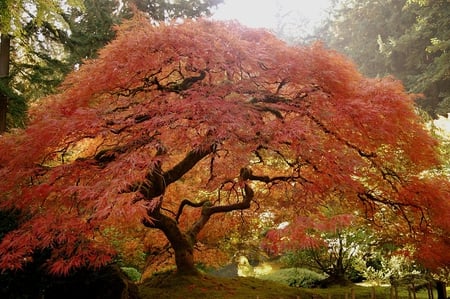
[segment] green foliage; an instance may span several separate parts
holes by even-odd
[[[67,23],[63,16],[63,11],[67,6],[82,7],[82,0],[70,0],[63,3],[57,0],[9,1],[2,1],[0,8],[0,34],[10,36],[10,50],[1,53],[3,58],[10,61],[10,66],[8,82],[9,89],[3,86],[0,91],[9,98],[7,123],[8,127],[24,126],[25,104],[29,100],[46,95],[53,91],[55,86],[60,83],[63,76],[69,70],[55,67],[62,58],[61,45],[55,42],[58,38],[58,30],[68,30]]]
[[[402,279],[414,273],[418,275],[419,270],[416,264],[411,259],[404,255],[393,250],[383,252],[379,247],[377,251],[373,251],[363,256],[357,256],[353,263],[354,268],[362,274],[367,280],[377,284],[388,283],[393,279]]]
[[[358,271],[355,270],[353,264],[356,257],[363,256],[369,248],[369,244],[373,239],[373,235],[360,226],[356,229],[352,226],[344,228],[328,231],[321,230],[316,228],[310,228],[309,234],[319,240],[323,240],[315,245],[307,245],[296,249],[294,248],[285,252],[280,261],[289,267],[306,267],[310,269],[314,269],[327,274],[332,278],[344,281],[352,276],[356,281],[360,279]]]
[[[418,102],[420,106],[433,115],[439,114],[446,115],[450,110],[450,2],[445,0],[431,1],[406,0],[364,1],[340,1],[341,5],[335,10],[336,14],[325,33],[328,44],[350,56],[356,63],[362,72],[370,76],[391,74],[402,80],[409,91],[424,94],[426,99]]]
[[[8,99],[8,103],[7,126],[10,127],[24,127],[26,118],[27,106],[25,98],[10,88],[6,81],[8,80],[0,80],[0,93],[6,95]]]
[[[176,18],[190,18],[202,16],[210,14],[210,8],[219,4],[223,2],[223,0],[178,0],[174,1],[162,0],[136,0],[132,2],[138,7],[138,9],[149,14],[153,19],[158,20],[164,20]]]
[[[65,40],[66,50],[68,54],[67,62],[73,65],[81,63],[83,59],[94,58],[97,56],[97,51],[113,39],[115,35],[114,26],[120,23],[121,18],[128,16],[128,13],[121,13],[118,1],[112,0],[84,0],[86,10],[77,9],[76,7],[72,8],[66,16],[67,21],[70,27],[71,34],[69,35],[65,32],[61,32],[61,37]]]
[[[324,275],[315,272],[304,268],[286,268],[271,272],[271,273],[259,276],[260,279],[269,280],[288,285],[294,287],[311,288],[317,286],[320,281],[326,278]]]
[[[27,103],[48,95],[54,92],[66,74],[85,59],[97,57],[97,51],[113,39],[115,35],[114,26],[119,24],[121,20],[129,18],[132,14],[128,6],[129,1],[103,0],[72,0],[66,1],[64,7],[60,1],[52,0],[15,1],[7,0],[0,3],[0,33],[7,33],[12,35],[11,46],[11,60],[10,81],[14,91],[9,106],[8,127],[23,127]],[[169,1],[165,0],[155,1],[135,1],[138,7],[149,14],[154,20],[166,20],[172,17],[194,17],[209,14],[209,8],[223,1],[219,0],[197,1]]]
[[[130,267],[121,267],[121,269],[128,277],[130,279],[135,282],[141,281],[140,280],[142,275],[141,274],[136,268]]]
[[[0,5],[0,33],[6,34],[10,34],[19,38],[23,33],[24,25],[30,22],[37,24],[40,27],[45,24],[57,24],[60,26],[64,27],[66,23],[61,13],[64,9],[64,6],[79,7],[83,7],[83,0],[69,0],[64,2],[56,0],[34,0],[30,1],[24,0],[3,0]]]

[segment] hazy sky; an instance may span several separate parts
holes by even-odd
[[[308,20],[311,27],[327,14],[325,11],[329,5],[329,0],[224,0],[224,4],[219,6],[213,17],[222,20],[228,20],[233,19],[237,20],[243,24],[252,27],[263,27],[272,29],[276,28],[277,20],[277,15],[288,15],[285,19],[291,22],[296,22]]]

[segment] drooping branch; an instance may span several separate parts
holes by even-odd
[[[266,112],[270,113],[274,116],[279,119],[283,119],[284,117],[282,113],[279,108],[276,108],[268,106],[268,105],[272,104],[285,103],[289,100],[285,98],[277,95],[272,95],[270,94],[260,98],[253,98],[248,102],[254,105],[258,111],[262,112]]]
[[[355,145],[350,142],[350,141],[346,140],[334,131],[330,129],[322,122],[316,117],[310,113],[306,111],[305,115],[310,119],[325,133],[331,135],[337,140],[343,143],[350,148],[356,151],[362,157],[372,159],[370,158],[374,158],[378,155],[377,154],[373,152],[367,152]]]
[[[407,208],[411,208],[417,211],[421,214],[421,219],[426,219],[424,209],[416,204],[410,203],[404,203],[388,199],[369,191],[367,191],[358,194],[358,198],[365,204],[369,202],[371,203],[370,208],[372,211],[375,210],[374,204],[378,203],[388,207],[393,210],[398,212],[401,216],[406,222],[408,226],[410,231],[412,232],[414,231],[413,220],[411,220],[407,213]]]
[[[321,121],[316,117],[310,113],[306,111],[306,116],[312,120],[323,132],[332,136],[337,140],[341,142],[353,150],[357,152],[359,156],[368,160],[373,164],[380,173],[383,178],[391,187],[394,191],[398,191],[396,183],[402,183],[401,176],[394,170],[385,166],[379,164],[375,159],[378,156],[376,152],[368,152],[362,149],[356,145],[345,139],[336,132],[329,128]]]
[[[265,150],[274,152],[278,157],[280,157],[285,164],[290,167],[295,167],[295,163],[290,161],[289,160],[280,150],[276,149],[270,148],[267,146],[263,145],[259,145],[254,152],[254,153],[258,158],[260,162],[263,162],[264,160],[261,153],[261,150]]]

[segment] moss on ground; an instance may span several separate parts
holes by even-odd
[[[139,294],[141,299],[159,298],[162,299],[191,299],[195,298],[208,299],[222,299],[226,298],[241,299],[310,299],[327,298],[338,299],[351,298],[351,290],[353,289],[356,298],[371,298],[372,287],[366,287],[360,286],[334,287],[323,289],[308,289],[291,287],[276,282],[247,277],[240,277],[230,278],[216,277],[203,274],[196,276],[184,276],[178,275],[173,272],[156,274],[146,281],[139,285]],[[390,298],[390,287],[375,287],[374,290],[377,299],[386,299]],[[425,289],[417,293],[416,298],[421,299],[429,298],[428,297]],[[403,299],[408,298],[408,294],[405,289],[401,289],[399,293],[399,298]]]
[[[297,288],[290,287],[270,281],[266,281],[254,278],[246,278],[242,277],[236,278],[222,278],[205,275],[191,276],[183,276],[172,273],[162,273],[154,276],[139,286],[139,292],[142,299],[158,298],[163,299],[181,299],[198,298],[207,299],[212,298],[217,299],[228,298],[241,299],[239,298],[280,299],[317,298],[323,298],[319,295],[316,295],[306,290]]]

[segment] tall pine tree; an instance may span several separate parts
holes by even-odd
[[[368,76],[382,76],[391,74],[403,81],[409,91],[424,94],[426,99],[418,101],[419,105],[432,115],[441,114],[445,115],[450,112],[450,58],[449,54],[450,40],[450,2],[444,0],[432,1],[407,0],[359,1],[349,0],[338,2],[335,7],[336,14],[323,32],[329,45],[351,57],[358,65],[361,71]]]

